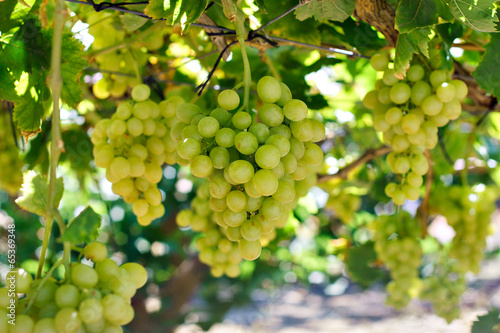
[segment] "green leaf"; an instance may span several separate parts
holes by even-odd
[[[70,222],[68,227],[62,236],[60,241],[67,241],[73,244],[89,243],[93,241],[97,238],[98,234],[98,229],[101,224],[101,217],[89,206],[83,210],[80,214],[71,221]]]
[[[170,24],[181,23],[184,30],[190,23],[195,22],[203,12],[208,4],[208,0],[193,1],[187,0],[151,0],[144,11],[148,15],[156,19],[163,18]]]
[[[420,53],[427,57],[428,57],[428,48],[429,36],[432,31],[428,28],[424,28],[422,29],[416,29],[409,33],[403,33],[399,35],[396,47],[396,55],[394,65],[394,74],[400,78],[403,78],[406,74],[406,70],[409,68],[410,62],[414,54]]]
[[[317,21],[329,20],[342,22],[348,18],[353,12],[355,8],[355,0],[314,0],[306,5],[305,5],[298,8],[295,12],[297,19],[302,21],[308,18],[314,17]]]
[[[124,14],[119,16],[123,26],[126,31],[130,33],[140,28],[146,23],[150,20],[149,19],[136,15],[128,13],[124,13]]]
[[[43,104],[28,94],[26,94],[19,102],[15,104],[14,111],[14,120],[16,123],[18,128],[23,136],[28,137],[32,136],[40,132],[41,128],[42,120],[45,115],[45,110]]]
[[[454,17],[473,29],[485,32],[496,32],[496,26],[494,22],[498,22],[498,18],[495,15],[495,0],[447,0],[450,10]]]
[[[497,97],[500,97],[500,82],[498,78],[500,74],[500,58],[498,55],[500,51],[500,34],[492,34],[490,42],[486,45],[485,49],[485,53],[479,65],[476,69],[472,74],[481,88],[491,92]]]
[[[479,316],[477,321],[475,321],[472,327],[471,333],[496,333],[499,331],[494,328],[500,324],[499,315],[500,317],[500,311],[497,309],[493,309],[483,316]]]
[[[27,172],[24,177],[24,182],[21,191],[21,196],[15,201],[19,206],[27,211],[37,214],[41,216],[45,216],[47,212],[49,187],[47,178],[37,174],[33,171]],[[63,193],[64,187],[62,178],[58,178],[56,181],[55,200],[55,206],[58,207]]]
[[[75,107],[82,99],[82,88],[80,82],[81,73],[84,68],[88,67],[88,63],[82,53],[83,47],[80,41],[72,37],[72,34],[63,34],[62,47],[62,55],[61,74],[63,81],[63,85],[61,99],[71,107]]]
[[[440,16],[444,20],[453,19],[449,11],[448,6],[441,1],[443,0],[407,0],[405,1],[401,1],[397,9],[395,20],[396,28],[402,33],[407,33],[417,28],[429,27],[438,24]]]
[[[151,17],[155,19],[163,18],[167,20],[167,23],[172,23],[172,18],[176,5],[177,0],[150,0],[148,6],[145,8],[144,13]]]
[[[366,288],[373,284],[376,280],[381,278],[384,275],[382,271],[374,267],[373,264],[377,258],[373,242],[368,242],[360,246],[350,248],[347,255],[346,265],[351,279]]]

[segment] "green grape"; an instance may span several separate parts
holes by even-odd
[[[394,164],[394,168],[397,174],[405,174],[409,171],[410,167],[410,161],[408,157],[404,156],[401,156],[397,158]]]
[[[129,152],[129,156],[134,156],[138,158],[143,161],[146,160],[149,154],[147,148],[144,146],[140,144],[135,144],[130,148]]]
[[[378,99],[380,103],[388,105],[388,104],[392,104],[391,97],[390,99],[390,94],[391,88],[389,87],[384,87],[378,91]]]
[[[388,124],[393,125],[394,125],[400,122],[403,116],[403,113],[401,109],[397,107],[393,107],[389,109],[388,109],[385,115],[385,120]]]
[[[444,82],[436,89],[436,95],[439,100],[444,103],[447,103],[452,101],[456,96],[456,90],[455,85],[450,83]]]
[[[239,225],[238,227],[232,227],[228,226],[226,229],[226,236],[230,241],[235,242],[239,241],[242,238],[240,229]],[[238,253],[239,255],[239,252]]]
[[[415,114],[413,114],[409,113],[403,117],[401,121],[401,125],[404,131],[408,134],[412,134],[416,133],[420,129],[421,121],[419,117]]]
[[[131,299],[135,295],[136,291],[136,287],[134,281],[131,280],[129,275],[127,271],[119,268],[119,276],[111,280],[109,285],[111,290],[114,294],[122,296],[125,299]]]
[[[108,252],[106,246],[102,243],[98,241],[94,241],[86,245],[84,249],[83,248],[83,253],[86,258],[87,259],[91,260],[94,262],[99,262],[103,260],[108,257]]]
[[[201,109],[196,105],[191,103],[187,103],[180,105],[176,110],[176,115],[179,120],[185,124],[190,124],[193,118],[197,115],[201,113]]]
[[[241,132],[237,134],[236,135],[234,140],[235,142],[235,146],[238,151],[243,154],[248,155],[252,154],[257,150],[258,146],[258,142],[255,136],[252,134],[248,132]]]
[[[231,189],[231,185],[227,182],[222,174],[217,174],[211,179],[209,187],[210,189],[210,195],[215,198],[221,199],[225,197],[229,193]]]
[[[408,184],[409,184],[413,187],[418,188],[423,185],[423,180],[422,176],[414,172],[410,172],[407,176],[406,181],[407,179]]]
[[[451,120],[457,119],[460,115],[462,110],[461,105],[458,99],[454,99],[449,102],[443,104],[442,113],[445,117]]]
[[[315,166],[321,164],[322,161],[324,156],[322,151],[320,147],[314,143],[310,142],[308,142],[304,144],[305,150],[303,158],[303,159],[307,164]]]
[[[150,95],[150,89],[147,85],[142,84],[135,86],[132,90],[131,95],[134,100],[138,102],[144,101],[148,99]]]
[[[371,90],[365,95],[362,101],[363,105],[367,108],[374,109],[377,105],[379,103],[378,100],[378,94],[377,90]]]
[[[250,114],[246,112],[240,111],[233,115],[232,120],[232,124],[233,124],[235,128],[240,129],[242,130],[247,128],[251,125],[252,121],[252,118]]]
[[[152,115],[153,109],[152,104],[151,104],[147,102],[138,102],[140,103],[136,103],[133,107],[134,111],[133,112],[134,117],[141,120],[145,120],[151,117]]]
[[[280,161],[280,153],[279,149],[272,145],[267,144],[258,148],[255,154],[255,161],[261,168],[266,169],[272,169],[277,166]]]
[[[15,316],[15,325],[10,325],[9,332],[10,333],[28,333],[33,332],[33,329],[35,324],[33,320],[30,316],[24,314],[20,314]],[[0,328],[2,327],[0,324]]]
[[[459,101],[463,101],[467,97],[468,89],[467,85],[462,81],[460,80],[455,79],[450,82],[455,88],[456,93],[456,97]]]
[[[225,110],[220,108],[215,108],[217,109],[212,110],[210,114],[212,117],[216,118],[221,126],[226,126],[231,120],[232,116],[229,112]]]
[[[179,96],[172,96],[166,100],[162,101],[158,104],[160,111],[160,112],[164,118],[171,118],[175,116],[177,107],[178,107],[186,102]]]
[[[420,65],[414,65],[410,67],[407,73],[407,79],[413,82],[416,82],[423,79],[425,72],[424,68]]]
[[[249,261],[252,261],[256,259],[260,256],[262,249],[262,248],[261,244],[259,240],[252,241],[248,241],[244,239],[240,239],[242,240],[239,240],[239,250],[242,258]]]
[[[398,82],[400,81],[394,76],[394,70],[392,69],[385,69],[384,72],[383,76],[382,81],[386,86],[392,86]]]
[[[145,165],[143,161],[136,157],[132,156],[128,160],[130,164],[130,176],[133,177],[141,177],[144,175],[146,168],[145,170]]]
[[[409,145],[409,142],[407,136],[403,135],[397,135],[392,139],[391,144],[392,150],[398,152],[402,152],[408,149]]]
[[[430,96],[432,92],[432,88],[431,87],[427,82],[423,81],[419,81],[415,82],[411,89],[411,102],[418,106],[422,105],[422,104],[426,97]]]
[[[190,166],[191,172],[194,176],[201,178],[203,178],[208,177],[212,172],[214,170],[212,161],[209,156],[203,155],[198,155],[192,159]]]
[[[224,128],[220,129],[216,132],[215,137],[216,143],[220,146],[225,148],[229,148],[233,146],[234,144],[234,139],[236,134],[234,130],[230,128]],[[249,130],[251,133],[255,135],[255,133],[253,133]]]
[[[272,169],[272,170],[275,175],[277,179],[281,179],[285,174],[285,169],[284,164],[280,161],[279,161],[277,166]]]
[[[275,103],[280,99],[281,95],[281,86],[278,80],[270,76],[264,76],[258,81],[257,86],[257,92],[262,101],[266,103]]]
[[[57,314],[54,319],[54,323],[58,333],[77,333],[80,329],[82,324],[80,319],[76,310],[72,308],[62,308]]]
[[[253,198],[258,198],[262,196],[257,190],[253,184],[253,183],[254,182],[250,181],[246,183],[245,182],[244,186],[246,194]],[[274,176],[274,173],[273,174]]]
[[[129,176],[130,172],[130,165],[129,161],[125,158],[121,156],[119,156],[114,158],[110,165],[109,169],[112,175],[118,179],[121,179]]]
[[[159,137],[153,136],[149,138],[148,138],[146,142],[146,147],[148,151],[156,155],[161,155],[164,151],[165,147],[162,141]]]
[[[304,160],[299,160],[297,164],[297,167],[295,171],[291,174],[294,180],[300,180],[305,179],[309,171],[307,165]]]
[[[80,263],[76,263],[72,265],[70,274],[72,282],[76,285],[83,288],[92,288],[97,284],[98,280],[98,274],[93,268]]]
[[[225,91],[221,91],[218,97],[218,103],[222,108],[227,110],[229,111],[233,110],[237,108],[240,102],[240,100],[239,96],[235,91],[231,90],[223,90]]]
[[[407,102],[410,99],[411,95],[411,89],[409,85],[403,82],[400,82],[393,85],[390,90],[390,98],[393,103],[398,104],[403,104]]]
[[[251,180],[254,175],[254,169],[251,163],[247,161],[243,160],[238,160],[233,162],[229,165],[228,172],[230,177],[238,184],[243,184],[247,183]]]
[[[127,310],[127,304],[125,300],[120,296],[113,294],[107,294],[101,301],[104,310],[103,313],[104,318],[113,324],[117,324],[117,323],[121,322],[122,317],[126,314]]]
[[[132,202],[132,210],[134,214],[138,217],[141,217],[146,215],[148,211],[149,207],[148,203],[146,200],[142,199],[137,199]]]
[[[111,124],[108,128],[108,131],[112,134],[111,137],[116,137],[124,135],[127,130],[127,125],[124,120],[118,119],[114,119]]]
[[[153,205],[157,205],[161,204],[162,198],[161,193],[158,188],[154,187],[151,187],[144,191],[144,197],[148,203],[148,204]]]
[[[289,153],[290,149],[290,142],[286,139],[283,137],[279,135],[271,135],[265,140],[265,144],[267,145],[271,145],[279,149],[280,157],[283,157]]]
[[[407,199],[412,200],[418,200],[420,196],[420,193],[419,188],[415,188],[407,184],[402,187],[403,191]]]
[[[240,191],[236,190],[232,191],[227,195],[226,200],[227,207],[231,210],[235,212],[239,212],[245,209],[245,208],[247,204],[247,199],[244,193]]]
[[[406,196],[404,192],[398,189],[396,190],[395,190],[392,196],[392,198],[393,202],[397,205],[403,205],[406,200]]]
[[[95,264],[95,271],[97,272],[98,276],[100,282],[104,282],[104,283],[108,282],[113,278],[117,276],[118,276],[118,265],[111,259],[107,258]]]
[[[236,212],[229,209],[228,208],[225,212],[224,210],[223,217],[224,221],[228,227],[237,227],[241,226],[243,222],[247,219],[247,212],[243,211]]]
[[[273,198],[270,197],[265,199],[264,200],[262,204],[261,212],[264,217],[269,220],[274,220],[278,219],[281,215],[283,211],[283,205],[279,202]]]
[[[278,180],[272,171],[268,170],[258,170],[254,175],[252,179],[252,183],[255,188],[257,192],[264,196],[270,196],[275,193],[278,187]]]
[[[34,297],[35,298],[34,303],[36,306],[41,307],[53,301],[57,288],[57,284],[56,286],[55,280],[51,279],[46,281],[43,285],[38,291]],[[40,280],[33,282],[33,284],[30,292],[36,291],[39,285]]]
[[[254,123],[249,127],[248,132],[252,133],[257,139],[258,143],[261,144],[265,142],[269,136],[269,131],[270,133],[268,126],[262,123]]]
[[[297,168],[297,160],[295,156],[290,152],[285,156],[281,158],[281,162],[283,163],[285,170],[285,174],[290,174],[294,172]]]
[[[241,225],[240,230],[242,238],[247,241],[256,241],[260,238],[262,231],[261,225],[260,225],[259,221],[258,221],[254,219],[249,219],[251,220],[247,220]]]
[[[382,53],[375,53],[370,59],[370,65],[377,71],[382,71],[386,69],[389,63],[388,59],[386,54]]]
[[[410,162],[412,171],[421,176],[426,174],[428,170],[429,166],[426,157],[421,154],[416,154],[411,158]]]
[[[384,190],[386,195],[389,197],[392,197],[396,191],[398,189],[396,184],[394,183],[391,183],[387,184]]]
[[[220,147],[214,147],[210,152],[209,156],[212,161],[214,169],[223,169],[228,165],[230,160],[230,156],[228,150],[224,148]]]
[[[94,298],[89,298],[82,301],[79,306],[78,311],[79,316],[82,322],[86,324],[91,324],[99,322],[103,319],[103,308],[101,303],[98,299]]]
[[[322,141],[325,137],[326,132],[325,127],[321,121],[315,119],[311,119],[311,123],[313,124],[314,130],[314,134],[312,139],[310,140],[313,142],[317,142]]]
[[[183,158],[187,160],[190,160],[201,153],[201,147],[200,142],[192,138],[188,138],[178,143],[177,152],[181,158]]]
[[[43,318],[36,323],[33,329],[33,333],[59,333],[59,332],[56,328],[55,322],[54,318]]]
[[[283,108],[283,112],[286,118],[287,118],[292,121],[300,121],[306,118],[308,111],[307,105],[302,101],[297,99],[292,99],[285,104]]]
[[[33,283],[33,279],[30,273],[25,270],[21,268],[16,268],[11,271],[7,273],[6,280],[9,281],[13,281],[15,285],[15,289],[16,293],[28,293],[29,290],[30,292],[32,281]]]
[[[426,115],[433,116],[439,114],[443,106],[443,104],[438,98],[436,95],[431,95],[427,97],[423,100],[422,106],[422,110]]]
[[[174,142],[178,142],[182,140],[182,132],[184,128],[189,126],[182,122],[177,122],[172,128],[170,134],[171,137]]]
[[[281,90],[281,94],[280,98],[276,103],[281,106],[285,105],[288,101],[292,99],[292,94],[288,86],[282,82],[280,82]]]
[[[253,212],[257,211],[261,208],[264,197],[261,196],[257,198],[254,198],[246,194],[246,204],[244,208],[246,212]]]
[[[148,162],[145,166],[145,172],[144,177],[150,182],[154,184],[156,184],[160,182],[163,176],[163,171],[161,166],[157,164],[149,163]]]
[[[391,126],[385,120],[385,116],[381,115],[375,115],[373,121],[373,125],[376,131],[383,132],[384,132],[390,129]]]
[[[259,118],[262,122],[264,124],[268,126],[275,127],[281,125],[284,119],[284,114],[282,109],[278,106],[274,104],[265,104],[259,109],[258,114]]]
[[[290,127],[291,130],[294,137],[303,142],[311,140],[314,134],[314,127],[312,123],[309,119],[303,119],[302,121],[296,122],[291,122]]]
[[[446,70],[435,70],[430,73],[429,81],[433,87],[437,87],[441,85],[442,83],[447,81],[448,79],[448,74]]]
[[[96,98],[101,99],[108,99],[110,95],[110,88],[111,82],[105,79],[102,79],[92,86],[92,91]]]
[[[56,303],[58,307],[63,308],[76,308],[80,302],[80,292],[77,287],[71,284],[64,284],[57,289],[54,298]]]

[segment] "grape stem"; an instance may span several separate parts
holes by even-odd
[[[244,67],[244,95],[243,104],[245,107],[247,112],[250,112],[249,104],[250,86],[252,81],[251,76],[251,70],[249,61],[248,56],[246,50],[245,42],[247,34],[244,24],[245,20],[245,16],[241,9],[237,7],[236,3],[231,0],[222,0],[223,7],[225,16],[229,19],[234,23],[237,39],[240,46]]]
[[[64,259],[61,259],[55,263],[50,269],[38,285],[36,290],[35,291],[24,311],[24,313],[28,313],[28,312],[34,301],[35,300],[38,293],[42,288],[48,279],[51,277],[57,267],[58,268],[64,261]]]
[[[51,131],[52,137],[50,149],[50,161],[49,180],[48,197],[45,230],[36,278],[40,278],[42,271],[49,242],[54,218],[54,213],[57,209],[56,204],[56,193],[57,167],[60,155],[64,148],[64,144],[61,138],[60,123],[60,98],[62,87],[61,64],[62,42],[62,35],[64,26],[66,9],[64,0],[57,0],[55,4],[54,15],[54,24],[53,41],[51,59],[51,64],[50,85],[52,92],[53,107],[52,118],[52,127]]]

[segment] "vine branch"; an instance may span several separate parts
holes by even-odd
[[[389,146],[383,146],[373,149],[374,148],[369,149],[362,154],[359,158],[348,165],[341,169],[335,174],[321,175],[318,176],[318,183],[323,183],[336,178],[346,179],[349,173],[358,167],[378,157],[386,155],[392,151]]]

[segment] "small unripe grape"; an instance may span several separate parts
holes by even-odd
[[[377,71],[382,71],[386,69],[389,63],[389,61],[386,54],[382,53],[377,53],[371,57],[370,60],[370,65]]]
[[[290,120],[295,121],[300,121],[306,118],[308,111],[307,105],[302,101],[297,99],[292,99],[285,104],[283,108],[283,112],[285,116],[286,117]]]
[[[142,84],[135,86],[132,90],[131,95],[134,100],[138,102],[144,101],[148,99],[150,95],[150,89],[147,85],[143,84]]]
[[[393,107],[388,110],[387,111],[385,115],[385,120],[388,124],[393,125],[394,125],[400,122],[403,116],[402,110],[400,108],[396,107]]]
[[[265,104],[258,110],[258,115],[261,121],[266,125],[273,127],[279,126],[283,122],[284,118],[284,114],[282,109],[278,106],[274,104]]]
[[[229,111],[233,110],[237,108],[240,102],[240,99],[238,93],[232,90],[224,90],[219,94],[218,99],[218,104],[224,109]]]
[[[413,82],[416,82],[420,80],[424,77],[425,73],[425,72],[424,68],[420,65],[414,65],[410,67],[407,73],[407,79]]]
[[[390,90],[390,98],[394,104],[403,104],[407,102],[410,98],[411,94],[411,89],[409,85],[403,82],[400,82],[393,85]]]
[[[281,95],[281,86],[279,82],[274,78],[270,76],[264,76],[258,81],[257,86],[257,92],[259,96],[264,102],[269,103],[275,103],[280,99]]]
[[[103,260],[106,258],[108,254],[106,246],[102,243],[98,241],[94,241],[86,245],[83,251],[83,253],[87,259],[91,260],[94,262],[98,262]]]
[[[280,98],[276,103],[281,106],[285,105],[288,101],[292,99],[292,94],[288,86],[282,82],[280,82],[281,90],[281,96]]]
[[[436,90],[436,95],[441,102],[446,103],[450,102],[451,101],[455,98],[456,94],[456,89],[454,84],[443,82]]]

